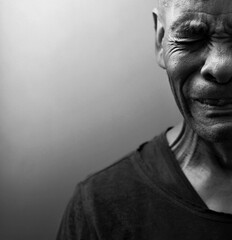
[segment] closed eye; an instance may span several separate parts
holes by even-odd
[[[209,43],[208,39],[202,38],[181,38],[179,39],[177,38],[173,40],[173,42],[177,49],[181,50],[182,51],[188,51],[193,52],[201,50],[206,47]]]
[[[204,39],[192,39],[186,38],[182,38],[180,39],[176,39],[173,41],[177,44],[189,45],[192,44],[199,43],[204,41]]]

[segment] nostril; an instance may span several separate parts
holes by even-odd
[[[216,79],[212,74],[208,73],[203,73],[203,76],[205,80],[210,81],[216,81]]]
[[[232,54],[231,53],[231,57],[222,55],[219,51],[215,52],[213,51],[210,56],[208,56],[202,67],[200,71],[200,73],[203,79],[219,84],[227,84],[232,81],[232,66],[231,62],[232,58]]]
[[[218,75],[214,74],[214,75],[209,72],[206,72],[202,73],[203,78],[207,81],[214,82],[220,84],[226,84],[232,81],[232,74],[231,76],[229,75],[223,74],[219,75],[218,73]]]
[[[226,84],[232,80],[232,70],[231,65],[227,64],[224,64],[226,63],[221,61],[215,62],[217,61],[211,61],[204,65],[201,70],[201,76],[207,81],[216,82],[214,83],[222,84]]]

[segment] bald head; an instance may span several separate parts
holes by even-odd
[[[158,0],[158,3],[159,7],[168,7],[168,5],[169,5],[171,0]]]
[[[159,19],[163,19],[168,8],[170,8],[171,5],[173,0],[156,0],[156,7],[154,11],[155,14],[159,16]],[[177,1],[179,0],[175,0],[173,1]]]
[[[169,7],[173,4],[177,6],[179,5],[180,6],[183,4],[185,4],[186,0],[158,0],[156,1],[158,4],[159,9],[165,9]],[[210,0],[201,0],[200,2],[206,3],[210,2]]]
[[[158,4],[158,9],[160,10],[164,10],[170,6],[171,4],[171,0],[157,0]]]

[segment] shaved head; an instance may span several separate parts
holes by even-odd
[[[160,10],[164,10],[170,6],[171,4],[171,0],[157,0],[158,4],[158,9]]]
[[[168,7],[168,6],[170,2],[170,0],[158,0],[158,5],[161,7]]]
[[[171,5],[172,4],[172,0],[156,0],[156,8],[155,13],[160,17],[158,18],[163,19],[163,17],[164,17],[167,10]],[[176,1],[178,2],[178,0],[173,0]]]
[[[166,16],[167,11],[171,9],[173,7],[177,8],[181,8],[187,4],[191,4],[192,1],[190,0],[156,0],[156,6],[154,12],[159,17],[157,18],[162,19],[164,20]],[[213,5],[218,5],[220,1],[221,0],[193,0],[195,6],[200,6],[203,4],[207,5],[208,7],[208,4],[212,6]],[[221,5],[223,5],[222,3]]]
[[[168,7],[173,3],[178,6],[179,5],[185,4],[185,0],[156,0],[157,3],[159,8],[164,9]],[[205,2],[206,3],[210,1],[211,0],[201,0],[201,2]]]

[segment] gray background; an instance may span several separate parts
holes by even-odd
[[[1,54],[0,61],[0,159],[1,163],[0,174],[0,240],[49,240],[54,239],[65,207],[77,182],[89,174],[108,165],[137,147],[141,143],[150,139],[171,125],[176,124],[180,117],[173,100],[165,72],[157,67],[154,52],[154,37],[152,13],[155,0],[15,0],[0,0],[0,7],[0,50]]]

